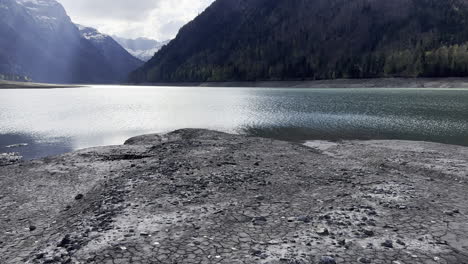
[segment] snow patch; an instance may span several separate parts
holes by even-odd
[[[129,53],[135,57],[139,58],[145,61],[147,61],[153,57],[155,53],[159,51],[162,48],[160,47],[155,47],[155,48],[147,50],[134,50],[126,48],[126,49]]]
[[[100,33],[99,31],[93,28],[84,26],[82,25],[76,24],[76,25],[79,30],[82,37],[88,40],[90,40],[96,42],[102,42],[110,38],[110,36]]]

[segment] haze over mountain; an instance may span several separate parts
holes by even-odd
[[[63,7],[56,0],[0,0],[0,60],[0,74],[6,74],[26,76],[37,82],[72,83],[110,83],[124,80],[127,74],[142,64],[127,52],[110,38],[106,37],[100,38],[95,38],[91,36],[98,33],[88,29],[89,34],[83,36],[75,24],[71,21]]]
[[[147,61],[153,57],[155,53],[161,49],[165,45],[170,42],[169,40],[160,42],[152,39],[146,38],[140,38],[132,39],[124,38],[116,36],[112,36],[115,40],[131,54],[135,57],[143,61]]]
[[[130,76],[132,82],[215,81],[286,80],[377,77],[468,76],[468,0],[462,0],[316,0],[217,0],[199,16],[180,30],[176,38],[158,52],[150,61]]]

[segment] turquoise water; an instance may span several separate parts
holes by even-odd
[[[338,140],[343,139],[397,139],[430,141],[468,146],[468,89],[319,89],[215,88],[171,87],[129,87],[94,86],[87,88],[43,90],[0,90],[0,152],[19,152],[29,159],[62,153],[88,147],[123,143],[125,139],[140,134],[170,131],[181,128],[208,128],[234,133],[245,133],[251,135],[264,136],[296,141],[318,139]],[[4,146],[28,142],[28,146],[9,148]]]

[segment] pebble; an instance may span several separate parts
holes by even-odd
[[[387,240],[381,244],[383,247],[389,248],[393,248],[393,241],[391,240]]]
[[[262,255],[262,251],[260,250],[255,249],[251,250],[251,255],[254,256],[258,257]]]
[[[371,260],[370,260],[366,258],[360,258],[359,261],[361,263],[372,263]]]
[[[260,201],[265,200],[265,196],[261,195],[257,195],[256,197],[255,195],[255,199]]]
[[[324,228],[319,228],[321,229],[318,229],[316,233],[322,236],[326,236],[330,234],[329,233],[328,229]]]
[[[312,219],[308,216],[299,216],[297,219],[297,221],[306,223],[310,223]]]
[[[336,262],[334,258],[329,256],[323,256],[320,261],[319,264],[336,264]]]
[[[70,235],[68,234],[66,235],[65,235],[63,239],[62,238],[61,242],[56,246],[66,248],[67,246],[71,244],[72,240],[71,242]]]
[[[374,231],[370,230],[365,230],[365,228],[362,232],[365,236],[370,237],[374,236]]]
[[[83,194],[79,194],[75,196],[75,200],[80,200],[84,198],[84,195]]]
[[[395,242],[398,244],[404,246],[406,246],[406,243],[405,243],[401,240],[400,239]]]
[[[458,214],[461,212],[458,210],[451,210],[449,211],[444,211],[444,214],[451,216],[455,216],[453,215]]]

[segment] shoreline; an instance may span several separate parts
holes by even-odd
[[[241,88],[332,88],[468,88],[468,78],[377,78],[375,79],[341,79],[331,80],[301,81],[265,81],[243,82],[183,82],[161,83],[125,84],[95,84],[105,86],[130,86],[153,87],[174,87],[178,86],[185,87],[218,87]],[[46,89],[69,88],[82,88],[92,86],[93,84],[57,84],[33,83],[2,81],[0,79],[0,89]]]
[[[81,85],[61,84],[57,84],[39,83],[17,82],[8,81],[4,81],[0,80],[0,90],[3,89],[48,89],[69,88],[83,88],[87,86],[85,85]]]
[[[124,145],[89,148],[58,156],[0,166],[0,208],[6,221],[0,221],[0,248],[0,263],[105,263],[109,262],[130,263],[137,259],[142,263],[253,263],[266,264],[295,263],[438,263],[455,264],[468,262],[468,221],[468,192],[468,147],[409,141],[310,141],[307,146],[295,143],[196,129],[184,129],[168,133],[138,136],[127,140]]]
[[[137,86],[172,86],[195,87],[220,87],[271,88],[468,88],[468,78],[377,78],[375,79],[345,79],[327,80],[305,81],[267,81],[245,82],[197,82],[189,83],[185,82],[163,83],[155,83],[133,84]]]

